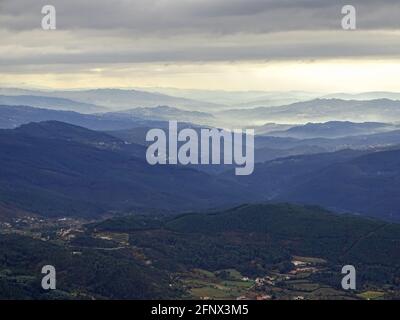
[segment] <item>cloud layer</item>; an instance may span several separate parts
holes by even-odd
[[[9,75],[26,73],[61,74],[67,72],[86,72],[95,70],[99,73],[108,66],[118,64],[124,65],[146,63],[184,64],[221,62],[225,63],[287,61],[308,61],[334,59],[351,59],[398,60],[400,56],[400,4],[398,0],[375,1],[371,0],[354,0],[350,2],[357,8],[357,31],[345,31],[341,29],[341,8],[349,1],[315,0],[147,0],[89,0],[85,1],[71,0],[51,0],[57,11],[57,31],[45,31],[40,28],[42,16],[41,9],[43,5],[49,4],[49,0],[0,0],[0,73]]]

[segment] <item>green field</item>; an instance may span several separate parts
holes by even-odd
[[[250,289],[254,286],[254,281],[250,280],[246,281],[242,280],[243,277],[238,270],[232,269],[220,270],[215,272],[211,272],[203,269],[194,269],[192,272],[182,275],[183,280],[182,281],[184,285],[187,289],[190,297],[196,299],[234,299],[240,296],[247,294]]]
[[[383,298],[385,293],[384,292],[376,291],[366,291],[358,295],[359,297],[368,300],[372,300],[376,299]]]

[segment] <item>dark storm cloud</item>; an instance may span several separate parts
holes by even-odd
[[[49,65],[56,64],[89,64],[96,63],[100,64],[115,63],[137,63],[158,61],[163,62],[181,62],[202,61],[206,62],[219,61],[274,60],[311,60],[325,58],[357,58],[362,56],[375,58],[390,57],[398,57],[400,50],[400,42],[396,42],[398,35],[390,36],[378,34],[373,36],[367,33],[359,36],[356,43],[350,35],[339,39],[328,39],[333,35],[323,33],[320,37],[312,37],[315,41],[309,41],[311,36],[295,33],[293,34],[283,34],[283,39],[275,39],[263,38],[258,41],[246,43],[246,36],[242,40],[237,38],[235,42],[228,45],[222,45],[217,41],[194,45],[190,43],[185,44],[181,40],[179,46],[167,40],[159,42],[157,46],[152,43],[152,48],[146,49],[141,48],[146,47],[145,43],[135,48],[114,47],[115,50],[94,48],[79,52],[63,53],[57,52],[53,53],[49,52],[45,54],[41,52],[32,53],[28,56],[7,56],[0,60],[0,66],[15,65],[40,64],[44,62]],[[387,43],[393,43],[389,47]],[[62,45],[62,37],[60,43]]]
[[[0,0],[0,65],[49,64],[126,63],[162,61],[160,62],[259,60],[339,58],[344,57],[398,57],[400,53],[399,31],[400,27],[400,0],[386,0],[382,1],[362,0],[333,1],[329,0],[185,0],[85,0]],[[57,12],[57,30],[49,33],[40,29],[41,7],[47,4],[55,5]],[[349,32],[341,30],[341,7],[346,4],[353,4],[357,10],[357,31]]]
[[[96,29],[125,29],[143,34],[149,33],[188,32],[204,33],[213,32],[235,33],[240,32],[261,32],[299,30],[312,30],[336,28],[340,26],[340,8],[346,4],[352,4],[359,10],[359,27],[368,28],[400,28],[400,2],[396,0],[386,0],[382,1],[364,0],[341,1],[333,0],[222,0],[130,0],[88,0],[84,1],[78,0],[2,0],[0,4],[1,28],[6,28],[20,30],[28,30],[39,26],[40,10],[43,5],[51,3],[56,7],[59,19],[58,23],[60,28],[67,29],[83,28]]]

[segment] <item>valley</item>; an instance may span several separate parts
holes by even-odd
[[[322,313],[303,311],[307,303],[270,303],[264,301],[339,300],[400,300],[400,49],[399,0],[361,1],[347,4],[324,0],[235,0],[185,1],[167,0],[66,1],[0,0],[0,301],[9,300],[12,314],[26,310],[31,318],[37,305],[40,316],[50,313],[48,305],[34,303],[23,309],[18,300],[73,300],[111,318],[126,306],[128,316],[136,319],[246,318],[260,312],[267,317],[275,307],[280,315],[288,311],[321,317]],[[55,302],[57,313],[80,315],[71,305]],[[343,308],[327,307],[325,313],[343,315]]]
[[[211,110],[198,112],[171,107],[138,108],[91,113],[60,110],[64,105],[87,110],[96,105],[87,91],[86,98],[73,103],[68,97],[38,98],[12,98],[17,101],[56,103],[55,110],[33,106],[0,106],[0,259],[0,299],[227,299],[231,300],[398,299],[400,294],[399,218],[400,136],[396,122],[372,122],[332,121],[301,124],[265,123],[255,128],[254,145],[255,164],[253,175],[236,176],[234,165],[201,165],[151,166],[146,160],[146,133],[151,129],[168,129],[170,120],[180,115],[184,121],[177,124],[177,130],[189,129],[198,134],[205,123],[216,124],[219,116]],[[40,288],[41,267],[48,263],[57,268],[57,290],[48,293]],[[357,271],[357,289],[346,291],[341,286],[341,267],[353,264]],[[242,121],[243,128],[252,127],[250,118],[256,111],[249,108],[244,118],[238,108],[233,111]],[[281,110],[313,107],[316,102],[303,101]],[[385,112],[396,114],[396,102],[390,102]],[[125,101],[119,90],[115,103]]]
[[[351,137],[330,139],[326,138],[301,139],[256,135],[254,148],[255,160],[254,173],[248,176],[235,176],[235,165],[202,165],[152,166],[146,162],[145,128],[139,123],[135,130],[102,132],[60,121],[51,120],[40,122],[32,122],[13,129],[0,129],[0,203],[4,205],[11,204],[16,208],[47,216],[73,216],[96,217],[121,212],[143,211],[183,212],[188,210],[225,208],[247,202],[274,201],[320,205],[334,211],[372,216],[393,221],[399,221],[398,184],[400,172],[398,130]],[[187,128],[186,124],[180,124],[179,128]],[[345,124],[351,128],[359,125]]]

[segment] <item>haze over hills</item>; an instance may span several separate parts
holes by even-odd
[[[377,91],[375,92],[353,93],[354,94],[344,93],[334,93],[327,95],[322,96],[321,98],[330,99],[334,98],[338,99],[349,100],[372,100],[381,99],[400,100],[400,92],[389,92]]]
[[[0,88],[0,94],[12,96],[19,96],[23,95],[32,96],[42,96],[67,99],[82,103],[84,103],[115,110],[131,109],[137,107],[154,107],[162,105],[168,105],[181,108],[180,109],[196,111],[212,111],[218,110],[219,106],[218,104],[170,96],[164,94],[134,90],[110,89],[75,90],[65,91],[46,91],[6,88]]]
[[[323,123],[308,123],[304,125],[291,127],[283,131],[268,131],[266,135],[278,137],[289,137],[301,139],[318,138],[320,137],[325,138],[336,138],[363,135],[368,135],[396,130],[400,129],[400,126],[398,126],[391,124],[372,122],[357,123],[346,121],[331,121]]]
[[[256,128],[255,148],[257,149],[255,156],[256,161],[260,162],[293,155],[317,153],[340,150],[345,148],[364,149],[387,147],[399,144],[400,134],[397,126],[391,124],[375,123],[358,123],[333,121],[325,123],[311,123],[301,126],[274,124],[269,124]],[[167,107],[134,109],[128,113],[122,112],[116,112],[88,115],[74,112],[62,111],[19,106],[0,106],[0,128],[14,128],[26,123],[52,120],[64,122],[95,130],[106,131],[110,134],[126,141],[142,145],[149,145],[145,140],[146,133],[153,128],[160,128],[168,130],[168,119],[174,120],[181,111]],[[191,117],[194,123],[184,122],[179,122],[179,128],[193,128],[197,130],[200,128],[201,119],[206,119],[208,114],[187,111],[182,113],[182,118]],[[164,120],[149,120],[151,119],[166,119]],[[222,165],[221,170],[225,169]]]
[[[153,307],[132,309],[133,318],[178,319],[196,313],[212,320],[214,315],[250,315],[254,310],[248,300],[400,300],[400,0],[359,0],[352,2],[320,0],[115,0],[68,1],[0,0],[0,299],[73,300],[149,299]],[[199,301],[174,304],[174,299]]]
[[[54,110],[60,110],[73,111],[86,114],[95,113],[106,112],[108,109],[104,107],[100,107],[95,105],[86,103],[78,102],[68,99],[43,96],[22,95],[18,96],[10,96],[0,95],[0,105],[21,106],[21,105],[42,108],[46,108]]]
[[[395,100],[383,99],[365,101],[332,99],[317,99],[309,101],[300,102],[285,106],[273,107],[264,107],[242,110],[230,110],[217,113],[216,116],[223,117],[230,120],[234,123],[239,123],[238,118],[242,123],[247,122],[248,124],[259,125],[269,122],[284,123],[295,123],[300,124],[310,122],[325,122],[334,120],[339,121],[368,122],[391,122],[395,119],[400,119],[400,101]]]
[[[255,140],[255,170],[251,176],[235,176],[231,166],[149,166],[145,159],[146,148],[145,135],[150,128],[168,128],[168,120],[180,116],[179,128],[190,127],[199,131],[201,120],[212,117],[210,113],[185,111],[170,107],[137,108],[126,111],[86,114],[21,106],[0,106],[0,126],[7,129],[0,130],[0,268],[12,270],[0,276],[0,297],[54,297],[35,290],[36,284],[20,279],[34,279],[36,265],[51,257],[61,275],[58,280],[63,290],[57,297],[76,298],[201,298],[205,289],[212,287],[216,297],[235,298],[242,296],[255,299],[265,287],[255,286],[255,277],[275,277],[273,298],[291,298],[299,284],[292,259],[306,259],[313,262],[310,275],[301,274],[301,286],[314,288],[300,293],[308,298],[360,298],[354,294],[342,293],[337,278],[344,263],[352,263],[363,276],[358,284],[362,291],[377,287],[387,297],[395,297],[398,289],[395,284],[398,276],[398,224],[400,217],[400,129],[393,123],[334,121],[301,125],[268,123],[257,128]],[[96,270],[95,278],[100,286],[85,279]],[[123,286],[125,290],[116,290],[109,282]],[[74,295],[82,286],[86,289],[82,296]],[[1,257],[30,257],[10,260]],[[95,221],[87,225],[81,225],[86,220]],[[189,284],[197,282],[195,291]],[[239,275],[231,279],[231,272]],[[182,121],[190,118],[194,123]]]
[[[291,124],[283,124],[269,123],[265,123],[265,124],[258,126],[248,127],[254,129],[256,135],[267,135],[272,132],[279,131],[285,131],[297,125]]]
[[[68,123],[84,127],[95,130],[117,130],[128,129],[137,126],[156,126],[160,124],[160,121],[145,120],[141,118],[136,118],[132,116],[127,117],[121,114],[122,115],[117,116],[111,113],[108,117],[107,113],[99,114],[83,114],[76,112],[45,109],[26,106],[14,106],[0,105],[0,128],[7,129],[15,128],[23,124],[26,124],[30,122],[36,122],[54,120]]]
[[[348,100],[351,95],[347,96],[342,99],[333,98],[313,99],[319,96],[315,93],[299,92],[238,92],[182,90],[159,90],[163,92],[180,93],[184,97],[176,97],[157,92],[149,92],[136,90],[106,89],[60,91],[27,90],[22,89],[0,88],[0,103],[7,105],[21,105],[60,110],[69,110],[84,113],[105,113],[109,111],[126,111],[125,113],[151,120],[176,120],[234,129],[248,127],[261,126],[267,123],[272,123],[289,125],[335,121],[370,122],[377,122],[388,123],[399,117],[400,104],[399,100],[390,100],[397,98],[397,94],[388,92],[377,93],[373,92],[357,95],[355,99]],[[252,99],[269,99],[265,104],[261,102],[254,104]],[[203,93],[206,100],[195,100],[186,97],[201,98]],[[376,96],[385,97],[378,99],[368,99]],[[230,104],[220,104],[221,101]],[[365,100],[360,99],[365,96]]]
[[[117,117],[115,118],[126,117],[141,118],[145,120],[161,120],[166,121],[170,120],[184,122],[190,122],[198,124],[214,122],[214,118],[212,114],[203,112],[193,111],[187,111],[167,106],[158,106],[153,108],[137,108],[110,113],[105,114],[106,117]]]
[[[204,101],[221,105],[221,109],[230,107],[241,108],[247,108],[261,106],[274,106],[281,105],[318,98],[321,94],[309,92],[297,91],[278,92],[258,91],[234,91],[212,90],[197,90],[169,88],[159,88],[150,88],[151,91],[189,99],[192,99],[200,101]],[[145,89],[142,90],[149,90],[149,88]]]
[[[280,107],[228,111],[235,112],[242,123],[256,114],[260,120],[264,113],[282,116],[312,117],[330,114],[332,108],[338,112],[336,117],[362,113],[357,122],[335,120],[322,123],[309,123],[302,125],[267,123],[257,128],[255,140],[255,173],[250,177],[238,178],[222,171],[229,170],[231,166],[207,167],[195,166],[188,168],[148,166],[145,161],[146,132],[153,127],[167,129],[169,120],[180,120],[180,128],[187,127],[198,129],[200,123],[215,120],[212,113],[185,111],[172,107],[136,108],[124,111],[87,114],[22,106],[0,106],[0,127],[17,129],[1,131],[3,152],[7,154],[2,167],[15,172],[15,185],[2,185],[4,199],[20,200],[18,206],[22,211],[33,207],[38,212],[43,209],[50,214],[63,214],[66,208],[72,212],[83,211],[96,214],[114,210],[128,210],[133,207],[155,206],[170,209],[222,206],[242,201],[291,201],[322,205],[338,211],[345,211],[378,216],[387,219],[399,219],[396,209],[397,174],[400,170],[394,160],[400,141],[400,131],[398,125],[387,122],[359,122],[361,118],[378,111],[380,118],[390,118],[392,122],[400,113],[399,102],[390,100],[348,101],[335,99],[325,100],[319,99]],[[370,169],[354,159],[379,153],[381,162],[375,161]],[[374,199],[375,190],[372,185],[379,186],[379,190],[388,190],[378,199]],[[78,185],[79,194],[67,187],[69,183]],[[44,164],[44,171],[36,171],[34,163]],[[92,169],[88,171],[87,159],[94,159]],[[351,200],[339,200],[342,190]],[[63,157],[72,163],[64,168],[59,166],[64,163]],[[106,194],[113,198],[106,203],[101,203]],[[22,165],[23,157],[28,158],[34,162]],[[30,179],[38,181],[38,186],[30,185]],[[107,172],[107,178],[96,180]],[[38,200],[27,205],[32,197]],[[114,193],[107,194],[111,185]],[[318,188],[323,183],[327,188]],[[47,121],[39,124],[27,123]]]
[[[340,137],[338,138],[303,138],[305,139],[288,137],[262,136],[255,136],[255,145],[257,149],[266,148],[270,148],[282,150],[303,147],[310,147],[312,146],[320,148],[326,151],[335,151],[343,149],[370,149],[394,146],[398,145],[400,141],[400,130],[389,131],[380,133],[360,135]]]
[[[48,215],[83,215],[94,216],[115,210],[123,211],[141,207],[162,208],[166,210],[180,209],[209,208],[247,201],[290,201],[321,205],[337,210],[365,214],[393,220],[400,219],[397,209],[400,189],[397,184],[400,176],[399,151],[394,146],[392,150],[344,150],[339,152],[304,155],[278,159],[256,165],[254,174],[247,177],[235,177],[231,171],[219,175],[202,173],[194,168],[170,166],[149,166],[144,159],[145,149],[143,145],[128,143],[110,135],[59,122],[50,121],[36,124],[32,123],[13,130],[1,130],[0,135],[0,165],[3,169],[0,181],[1,203],[14,205],[18,208]]]

